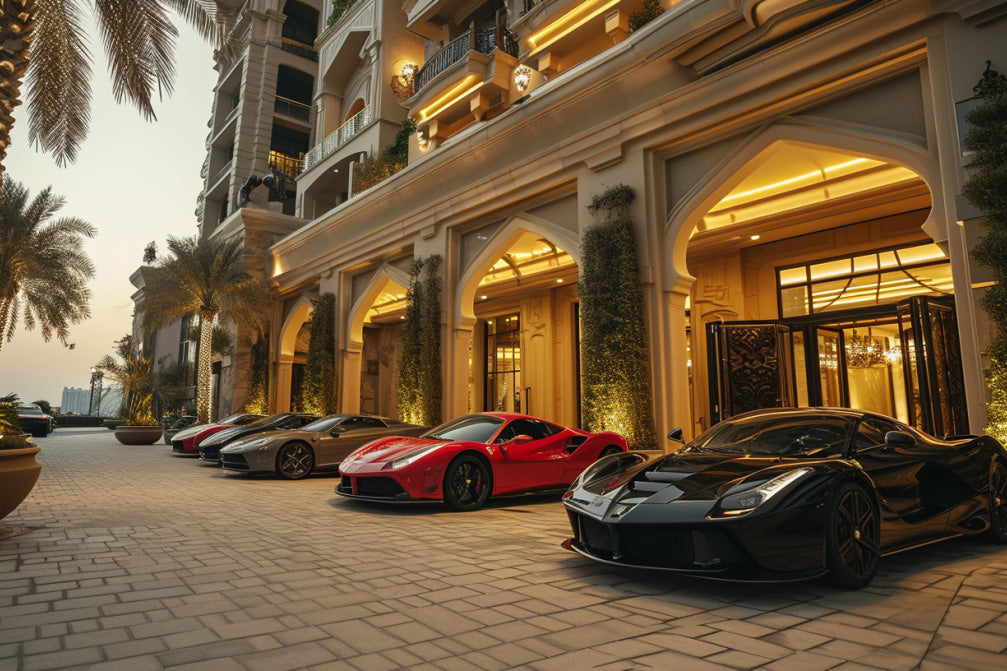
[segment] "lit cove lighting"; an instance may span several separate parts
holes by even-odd
[[[449,107],[459,100],[470,94],[482,86],[483,82],[478,82],[478,75],[468,75],[464,79],[435,100],[429,105],[419,112],[421,121],[426,121],[435,116],[440,112]]]
[[[619,4],[619,0],[588,0],[554,22],[527,38],[533,49],[533,54],[552,44],[568,34],[576,30],[594,18]]]

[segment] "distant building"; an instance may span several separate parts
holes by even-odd
[[[91,399],[91,388],[70,388],[64,387],[60,407],[62,414],[73,414],[88,415]],[[105,417],[112,417],[118,415],[122,402],[122,388],[117,386],[103,387],[100,393],[100,397],[97,401],[99,405],[97,415]]]

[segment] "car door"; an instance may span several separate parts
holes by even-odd
[[[326,437],[326,464],[333,464],[338,463],[353,451],[362,445],[375,439],[388,435],[388,428],[385,422],[376,417],[354,416],[343,420],[332,435]]]
[[[512,420],[497,435],[490,449],[500,449],[500,460],[494,462],[495,493],[526,490],[556,486],[561,483],[564,464],[568,456],[561,433],[556,431],[557,427],[541,421],[520,418]],[[518,436],[528,436],[530,440],[525,441]]]
[[[886,546],[900,545],[912,538],[943,534],[947,521],[947,510],[929,505],[925,489],[932,485],[930,475],[937,466],[930,460],[932,447],[923,443],[910,447],[885,445],[885,435],[891,431],[909,433],[908,428],[885,418],[868,417],[860,422],[853,443],[854,457],[874,483],[882,505],[882,543]]]

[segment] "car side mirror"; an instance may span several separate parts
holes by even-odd
[[[682,443],[684,444],[683,433],[682,428],[678,427],[673,429],[667,434],[667,438],[670,440]]]
[[[885,434],[885,447],[893,447],[911,448],[916,446],[917,442],[914,437],[906,433],[895,431],[890,431]]]
[[[509,445],[519,445],[524,444],[530,442],[534,440],[530,435],[524,434],[520,434],[505,442]]]

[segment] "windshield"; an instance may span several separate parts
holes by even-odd
[[[853,424],[850,419],[838,416],[796,415],[759,415],[738,420],[727,420],[715,426],[687,445],[688,450],[770,456],[810,455],[821,456],[843,454]]]
[[[41,409],[37,406],[20,406],[18,410],[19,414],[23,414],[40,415],[44,414]]]
[[[346,419],[349,416],[341,414],[326,417],[316,420],[302,427],[302,430],[321,433],[329,431]]]
[[[469,415],[448,422],[439,426],[424,434],[423,438],[451,441],[469,441],[487,443],[497,431],[503,422],[500,418],[482,415]]]
[[[263,417],[254,421],[246,426],[250,428],[255,428],[268,427],[277,424],[290,417],[289,413],[271,416]]]

